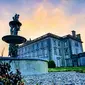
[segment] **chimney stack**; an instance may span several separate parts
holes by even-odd
[[[72,32],[72,36],[75,37],[76,37],[76,31],[73,30]]]
[[[79,34],[75,35],[77,36],[77,38],[81,40],[81,35]]]
[[[31,38],[29,38],[29,41],[31,41]]]

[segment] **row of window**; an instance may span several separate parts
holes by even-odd
[[[58,40],[55,39],[53,40],[54,46],[61,46],[61,42]]]
[[[30,45],[23,47],[18,49],[19,53],[23,53],[32,52],[42,49],[46,49],[47,47],[47,41],[46,40],[44,41]]]
[[[55,39],[54,41],[53,39],[54,47],[62,46],[60,45],[63,44],[64,44],[64,47],[67,47],[68,46],[68,42],[66,40],[64,43],[60,41]]]
[[[79,45],[78,41],[74,41],[74,44],[77,48]],[[67,45],[68,47],[68,42],[66,40],[64,43],[65,48]]]
[[[43,49],[39,50],[30,52],[27,52],[23,53],[18,51],[18,55],[22,54],[26,55],[25,54],[31,55],[32,54],[36,56],[41,55],[47,55],[48,53],[48,49]]]
[[[22,57],[27,58],[25,57],[31,58],[35,58],[33,57],[38,58],[44,58],[48,57],[48,54],[38,55],[40,54],[34,53],[29,53],[31,54],[27,53],[28,54],[22,54],[18,56]]]
[[[62,53],[62,52],[60,48],[54,47],[54,54],[56,55],[60,55],[61,57]]]
[[[61,57],[62,53],[62,50],[56,46],[60,46],[60,44],[58,43],[61,43],[56,40],[54,40],[54,54],[56,55],[60,55]],[[66,40],[64,43],[64,48],[65,46],[64,51],[65,55],[69,55],[68,44],[68,42]],[[75,42],[75,46],[78,47],[79,45],[79,44],[76,40]],[[76,53],[78,53],[78,49],[75,49]]]
[[[62,49],[55,47],[54,48],[54,55],[58,55],[62,56]],[[64,52],[66,56],[67,55],[69,54],[68,49],[69,48],[64,48]]]
[[[61,42],[57,40],[53,40],[54,44],[54,46],[61,46]],[[80,44],[76,41],[74,42],[76,47],[80,46],[78,45]],[[65,48],[67,45],[68,47],[68,42],[66,40],[64,43]]]

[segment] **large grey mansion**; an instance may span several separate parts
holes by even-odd
[[[56,66],[56,67],[67,66],[76,66],[85,65],[84,61],[85,59],[83,51],[82,42],[80,34],[76,34],[75,30],[74,32],[73,30],[71,36],[70,34],[62,37],[49,33],[46,34],[33,40],[29,39],[31,40],[29,40],[25,43],[23,45],[19,46],[18,51],[18,57],[32,59],[36,59],[34,58],[39,59],[46,60],[50,61],[48,60],[53,60],[55,62]]]

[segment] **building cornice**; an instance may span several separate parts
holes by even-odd
[[[48,33],[44,35],[39,37],[32,40],[30,40],[26,42],[20,46],[18,47],[22,47],[28,45],[29,45],[38,41],[45,39],[49,37],[55,38],[61,40],[59,39],[64,39],[61,37],[51,33]]]
[[[49,37],[61,40],[69,39],[69,38],[77,41],[82,43],[81,39],[76,38],[78,37],[74,37],[71,35],[67,35],[63,37],[61,37],[51,33],[48,33],[44,35],[39,37],[32,40],[29,40],[23,44],[19,46],[20,47],[18,48],[23,47],[27,45],[29,45],[38,41],[45,39]]]

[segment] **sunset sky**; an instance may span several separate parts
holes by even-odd
[[[83,47],[85,51],[85,0],[0,0],[0,56],[3,49],[5,48],[4,52],[4,56],[7,56],[8,44],[2,41],[2,36],[9,34],[10,27],[9,26],[9,21],[11,21],[13,16],[17,13],[21,15],[20,16],[19,20],[22,24],[21,31],[20,30],[19,35],[23,36],[29,40],[29,38],[31,38],[33,39],[49,32],[57,35],[62,36],[69,34],[71,34],[71,31],[74,30],[78,33],[80,33],[82,38],[83,43]]]

